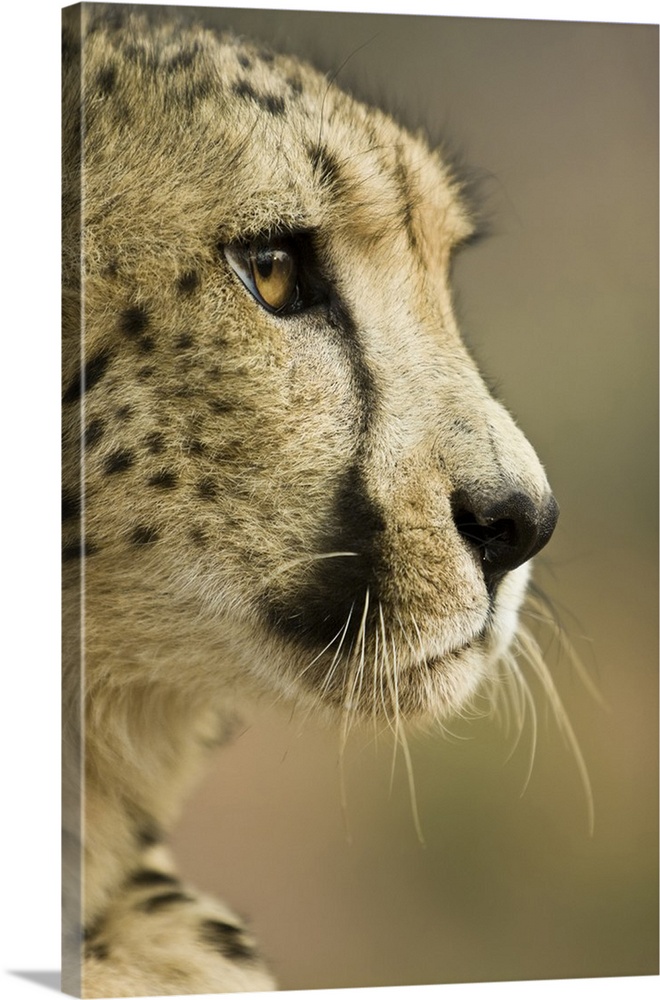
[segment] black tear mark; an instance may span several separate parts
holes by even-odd
[[[123,472],[127,470],[133,465],[134,457],[133,453],[127,449],[118,449],[107,456],[104,465],[104,470],[107,475],[115,474]]]
[[[242,939],[243,929],[239,927],[218,920],[206,919],[200,925],[200,940],[206,945],[217,951],[227,959],[238,961],[249,961],[255,959],[255,951]]]
[[[149,316],[145,308],[141,306],[134,306],[121,311],[119,319],[119,325],[122,332],[129,337],[133,338],[138,336],[146,330],[149,324]]]
[[[275,116],[282,115],[285,110],[285,102],[283,98],[272,94],[260,94],[256,92],[248,82],[244,80],[240,80],[233,85],[232,89],[235,94],[240,97],[249,99],[253,101],[263,110]]]
[[[186,296],[192,294],[199,285],[199,276],[197,272],[193,270],[190,270],[181,275],[177,280],[176,285],[179,294]]]
[[[151,914],[176,904],[194,902],[193,897],[181,891],[173,890],[173,891],[154,896],[140,902],[136,908],[142,912]]]
[[[380,596],[380,582],[384,577],[383,539],[386,528],[386,518],[380,505],[369,495],[361,466],[353,464],[337,484],[333,515],[328,524],[325,536],[319,539],[318,551],[355,553],[344,558],[322,560],[315,564],[297,592],[284,598],[270,594],[265,596],[265,610],[271,624],[281,634],[296,638],[310,648],[319,648],[332,642],[344,629],[346,648],[356,641],[361,627],[361,617],[367,590],[370,596],[369,612],[366,620],[367,627],[379,627],[376,610]],[[323,679],[327,665],[318,663],[317,672],[313,668],[304,674],[304,680],[313,687]]]
[[[84,365],[81,371],[72,380],[64,394],[63,403],[71,403],[80,399],[82,395],[94,387],[101,379],[107,370],[112,354],[107,350],[101,350],[91,357]]]
[[[138,887],[162,885],[172,885],[170,886],[180,885],[180,880],[176,877],[167,873],[150,869],[142,869],[135,872],[131,875],[129,880],[131,885]]]
[[[159,489],[166,490],[174,489],[177,485],[178,479],[175,473],[169,470],[163,470],[148,479],[148,485]]]
[[[159,540],[159,533],[157,529],[152,526],[144,525],[139,525],[133,529],[130,536],[131,544],[142,545],[152,544]],[[156,838],[152,843],[158,842],[158,838]],[[145,841],[145,845],[148,845],[148,841]]]
[[[79,539],[63,547],[62,554],[62,561],[66,562],[90,556],[98,552],[98,546],[89,540],[85,539]]]

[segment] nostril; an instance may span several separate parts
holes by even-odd
[[[483,500],[471,496],[465,491],[457,491],[452,502],[454,521],[458,532],[479,556],[488,588],[492,589],[502,576],[532,558],[547,542],[551,536],[557,521],[558,507],[552,495],[539,505],[523,492],[512,492],[500,499],[487,498]]]
[[[518,537],[518,532],[515,521],[509,518],[503,518],[492,521],[480,522],[472,511],[466,510],[459,510],[454,516],[454,520],[459,533],[468,541],[481,551],[484,558],[488,558],[493,549],[502,546],[512,547],[517,545]]]

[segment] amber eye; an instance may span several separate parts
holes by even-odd
[[[298,298],[298,265],[293,251],[281,244],[255,246],[251,245],[246,246],[234,244],[224,247],[225,257],[232,268],[245,285],[265,308],[273,312],[291,311],[295,306]]]
[[[276,312],[290,304],[295,294],[297,285],[297,268],[293,257],[287,250],[266,248],[250,255],[249,259],[255,288],[266,305]]]

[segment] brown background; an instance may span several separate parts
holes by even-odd
[[[452,727],[457,739],[414,735],[411,746],[425,846],[417,842],[401,760],[389,794],[390,744],[354,740],[344,760],[347,818],[342,817],[337,737],[308,720],[264,709],[217,762],[178,826],[175,844],[184,873],[249,915],[283,989],[489,980],[651,974],[657,972],[657,71],[657,27],[372,15],[199,10],[207,20],[302,55],[330,73],[346,61],[337,79],[359,97],[381,104],[412,127],[425,126],[434,142],[442,137],[477,171],[494,236],[465,253],[456,266],[457,307],[467,341],[543,458],[563,513],[557,533],[535,571],[606,702],[605,709],[590,697],[549,630],[541,630],[549,663],[579,738],[593,784],[596,814],[595,835],[588,835],[586,803],[576,768],[538,691],[539,737],[531,779],[523,795],[531,738],[527,727],[518,745],[488,719]]]

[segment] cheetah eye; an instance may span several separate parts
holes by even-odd
[[[285,318],[317,306],[329,306],[333,299],[332,286],[320,263],[317,251],[315,234],[310,231],[301,231],[274,236],[269,234],[249,240],[238,241],[219,246],[229,265],[258,303],[269,312]]]
[[[277,241],[267,245],[251,244],[247,245],[233,244],[224,248],[225,258],[246,287],[267,310],[274,313],[289,313],[301,308],[298,263],[294,248],[283,241]]]

